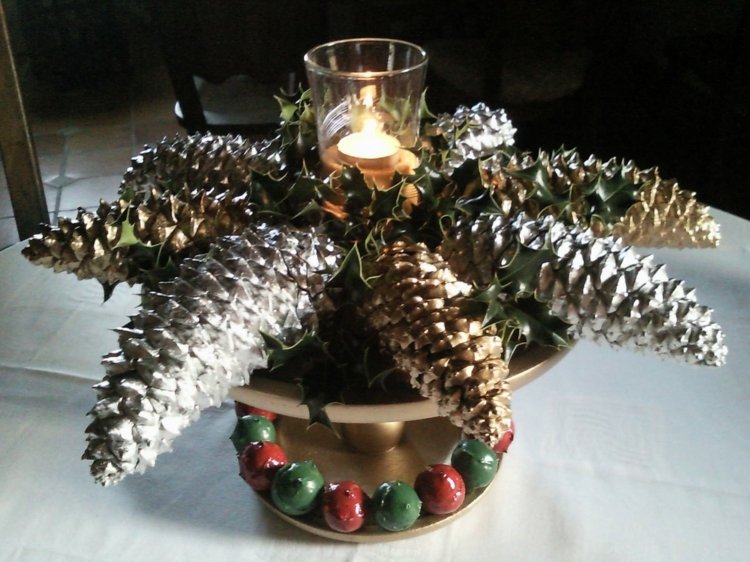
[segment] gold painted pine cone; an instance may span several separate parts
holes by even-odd
[[[510,391],[505,380],[509,371],[503,358],[504,346],[493,330],[482,328],[482,318],[467,313],[466,306],[473,287],[457,279],[440,255],[429,251],[425,245],[400,241],[386,248],[367,273],[379,277],[361,307],[362,316],[379,335],[381,347],[393,356],[396,365],[410,376],[411,383],[422,395],[435,401],[443,415],[469,435],[494,445],[511,426]]]
[[[644,185],[639,194],[640,201],[629,208],[621,222],[614,227],[613,234],[622,237],[625,243],[643,247],[700,248],[710,248],[718,246],[720,239],[719,225],[708,212],[708,207],[697,200],[694,193],[681,189],[675,180],[662,180],[657,176]]]
[[[95,214],[80,208],[75,218],[61,217],[58,221],[58,226],[42,225],[42,232],[32,237],[23,251],[23,255],[33,264],[51,268],[56,272],[67,272],[75,274],[80,279],[97,279],[101,284],[110,285],[125,281],[135,283],[135,273],[133,265],[128,258],[129,247],[116,247],[121,237],[122,225],[117,222],[123,210],[115,203],[111,204],[102,201]]]
[[[662,179],[657,168],[641,170],[632,162],[619,161],[614,158],[604,162],[592,155],[585,159],[576,151],[557,150],[550,153],[541,151],[536,158],[529,154],[514,155],[509,158],[501,153],[480,162],[480,169],[484,186],[493,188],[494,195],[506,215],[522,210],[535,218],[546,211],[532,196],[534,184],[527,179],[514,177],[514,173],[542,163],[548,177],[551,191],[558,195],[564,195],[570,199],[569,211],[574,222],[582,221],[589,224],[599,236],[611,234],[622,237],[626,244],[645,247],[701,248],[718,246],[720,239],[719,225],[709,213],[708,207],[697,200],[694,193],[681,189],[676,181]],[[637,201],[606,224],[587,216],[581,189],[600,175],[607,180],[620,176],[627,181],[638,186]]]
[[[103,201],[95,214],[80,208],[75,218],[60,218],[57,228],[45,225],[42,233],[31,238],[23,253],[32,263],[75,274],[80,279],[96,279],[105,286],[125,282],[131,285],[138,282],[148,282],[147,272],[156,267],[157,253],[162,266],[170,257],[175,261],[207,251],[210,243],[219,237],[241,232],[253,221],[251,212],[243,197],[235,198],[214,198],[201,191],[187,201],[170,194],[153,193],[151,198],[142,204],[129,206],[123,202],[109,204]],[[150,255],[135,255],[145,247],[155,247]],[[127,240],[126,228],[132,230],[133,240]]]
[[[158,254],[162,264],[170,258],[179,259],[207,251],[209,244],[218,237],[242,232],[252,221],[248,200],[252,174],[275,174],[284,168],[283,154],[276,139],[252,142],[238,136],[194,135],[163,140],[155,146],[146,148],[132,160],[120,186],[120,200],[112,203],[101,202],[95,213],[80,209],[75,218],[60,218],[57,227],[43,225],[43,232],[30,240],[23,253],[32,263],[76,274],[79,279],[96,279],[106,286],[122,282],[133,283],[149,281],[143,273],[156,265],[148,261]],[[123,244],[123,223],[131,223],[135,239]],[[164,245],[149,258],[140,251],[143,247]]]

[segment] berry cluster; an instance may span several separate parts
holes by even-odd
[[[384,482],[378,486],[371,498],[366,495],[359,484],[351,480],[327,483],[312,460],[290,462],[285,452],[276,442],[276,432],[273,422],[277,416],[273,413],[237,403],[236,409],[238,420],[231,439],[237,451],[241,476],[255,492],[269,493],[272,502],[281,512],[294,517],[312,513],[318,506],[327,525],[336,532],[348,533],[359,530],[370,516],[382,529],[395,532],[409,529],[422,514],[447,515],[455,512],[463,505],[467,491],[486,487],[493,479],[498,467],[498,454],[482,442],[474,439],[461,441],[453,451],[450,464],[435,464],[427,466],[417,477],[413,486],[399,480]],[[505,452],[513,438],[512,429],[498,445],[497,452]]]

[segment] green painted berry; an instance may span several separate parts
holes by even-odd
[[[287,515],[298,516],[310,512],[316,505],[319,494],[323,488],[324,482],[323,476],[312,461],[308,460],[300,462],[294,462],[284,466],[275,473],[271,488],[271,497],[275,506]]]
[[[246,446],[253,442],[269,441],[276,442],[276,431],[274,425],[266,417],[259,415],[245,415],[238,419],[234,430],[230,438],[238,454],[242,453]]]
[[[464,480],[467,489],[481,488],[487,486],[493,479],[498,467],[498,458],[495,452],[483,442],[475,439],[461,441],[452,452],[451,465],[460,473]]]
[[[411,527],[419,517],[422,503],[414,488],[402,481],[389,481],[381,484],[376,490],[372,498],[372,508],[375,519],[380,526],[389,531],[402,531]]]

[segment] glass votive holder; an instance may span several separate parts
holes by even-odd
[[[425,80],[427,61],[426,52],[419,46],[399,40],[374,38],[359,38],[342,40],[320,45],[308,51],[304,58],[315,111],[319,150],[323,174],[328,175],[346,164],[359,167],[368,179],[372,179],[380,189],[387,185],[396,170],[405,174],[416,165],[416,156],[404,149],[415,146],[419,135],[420,100]]]

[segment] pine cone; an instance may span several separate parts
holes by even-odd
[[[149,199],[142,203],[129,205],[123,201],[110,204],[102,201],[95,215],[80,208],[75,219],[61,218],[57,227],[45,226],[43,232],[32,237],[23,253],[32,263],[53,268],[55,272],[65,271],[75,273],[80,280],[94,278],[107,287],[119,282],[151,284],[150,276],[155,268],[171,259],[177,263],[186,257],[206,252],[211,242],[217,237],[242,232],[254,219],[243,197],[232,198],[226,193],[216,198],[209,197],[203,190],[185,201],[170,193],[161,194],[154,190]],[[133,240],[127,241],[128,235],[123,236],[125,229],[132,230]]]
[[[652,247],[693,248],[717,247],[721,237],[718,223],[708,213],[708,208],[697,201],[694,193],[681,189],[675,180],[663,180],[655,173],[654,177],[645,183],[639,194],[640,201],[628,209],[620,224],[614,226],[613,233],[622,237],[626,243],[638,246]]]
[[[512,220],[500,215],[482,215],[474,221],[460,220],[439,251],[462,280],[484,286],[511,268],[517,272],[516,290],[534,293],[537,299],[547,303],[553,314],[571,325],[571,333],[596,340],[604,340],[614,346],[626,346],[702,365],[718,366],[724,363],[726,354],[721,328],[711,321],[711,310],[696,303],[694,291],[685,289],[683,283],[669,278],[663,265],[654,265],[652,256],[642,257],[613,237],[596,238],[591,231],[557,222],[550,216],[535,221],[520,213]]]
[[[79,209],[75,219],[61,218],[57,227],[44,226],[42,232],[31,239],[23,254],[33,263],[76,274],[79,279],[95,278],[108,288],[119,282],[149,282],[149,270],[156,266],[153,261],[158,253],[164,264],[170,258],[177,262],[184,257],[205,252],[214,237],[242,232],[252,220],[248,197],[253,174],[269,175],[282,172],[286,166],[278,139],[260,141],[253,143],[238,136],[217,136],[208,134],[166,139],[154,147],[147,147],[137,156],[133,158],[120,187],[120,201],[109,204],[103,201],[95,214]],[[124,222],[133,223],[134,244],[122,246]],[[144,255],[143,248],[163,244],[159,251],[150,256]]]
[[[446,152],[442,162],[441,171],[449,175],[469,159],[477,159],[490,154],[495,150],[504,145],[509,146],[514,144],[514,136],[516,131],[503,109],[491,110],[483,103],[479,103],[471,107],[459,106],[453,114],[440,114],[434,124],[429,126],[426,132],[428,136],[442,136],[443,140],[446,145]]]
[[[183,262],[179,277],[144,296],[142,310],[119,332],[121,350],[105,356],[106,376],[96,387],[99,400],[90,412],[94,419],[87,429],[88,445],[83,457],[92,461],[91,472],[96,480],[105,485],[115,483],[130,473],[143,471],[154,464],[157,456],[170,448],[175,437],[207,407],[220,404],[230,387],[247,383],[252,370],[266,366],[265,347],[261,332],[292,339],[316,324],[316,306],[320,305],[324,283],[339,261],[339,254],[332,244],[312,231],[299,231],[283,227],[258,226],[240,235],[219,239],[208,254]]]
[[[551,153],[541,151],[535,159],[529,153],[510,155],[498,153],[480,162],[480,171],[484,187],[492,188],[494,197],[505,214],[511,215],[521,210],[534,218],[543,214],[565,215],[574,223],[590,226],[598,236],[612,234],[623,237],[627,243],[640,246],[695,247],[716,247],[720,241],[719,226],[709,214],[707,208],[695,200],[695,194],[681,189],[674,180],[662,180],[656,167],[640,171],[633,162],[618,161],[614,158],[605,162],[591,156],[584,160],[577,151],[560,149]]]
[[[73,273],[80,279],[94,278],[104,285],[113,285],[124,280],[134,284],[137,271],[135,265],[128,259],[129,247],[116,247],[121,237],[122,225],[118,223],[122,210],[117,203],[109,204],[101,200],[97,213],[92,213],[79,208],[75,219],[60,217],[57,227],[42,224],[42,232],[33,236],[23,250],[22,254],[34,264],[50,268],[57,272],[66,272]]]
[[[150,195],[154,189],[159,193],[189,193],[203,189],[215,195],[232,188],[238,193],[249,188],[253,174],[272,175],[284,173],[285,159],[278,139],[251,142],[239,136],[221,136],[209,134],[196,134],[191,136],[163,140],[154,147],[146,146],[142,152],[131,160],[131,165],[125,173],[120,188],[120,194],[129,198]]]
[[[440,412],[468,434],[494,445],[511,426],[510,391],[505,380],[509,370],[503,359],[503,343],[492,330],[482,328],[482,319],[467,313],[465,306],[473,289],[469,284],[459,281],[439,255],[431,252],[422,244],[396,242],[385,250],[372,266],[371,274],[381,276],[361,306],[362,316],[377,333],[384,351],[393,355],[396,365],[410,375],[411,383],[422,395],[437,402]]]

